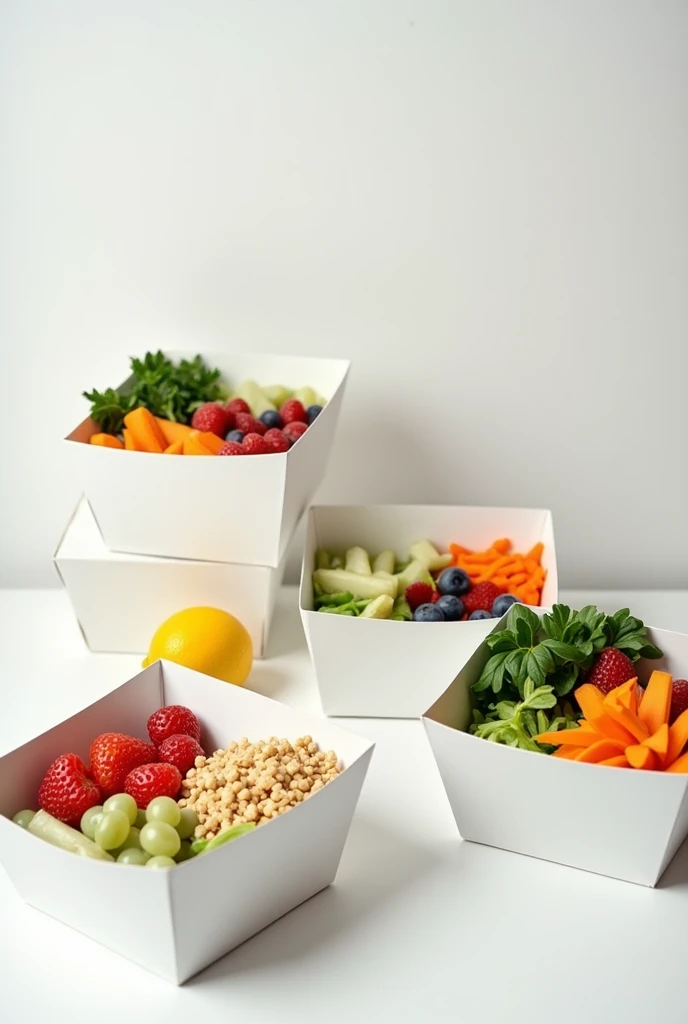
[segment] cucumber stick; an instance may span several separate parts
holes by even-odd
[[[269,410],[275,410],[275,406],[256,382],[252,380],[245,380],[237,390],[236,396],[245,400],[248,404],[254,417],[258,418],[265,412]]]
[[[370,602],[360,614],[360,618],[379,619],[387,619],[391,616],[394,606],[394,601],[391,596],[384,594]]]
[[[392,576],[385,576],[362,575],[343,569],[317,569],[314,574],[314,582],[325,593],[349,592],[357,598],[372,600],[385,594],[394,599],[397,593],[397,578]]]
[[[394,551],[390,550],[385,550],[376,556],[373,561],[372,567],[373,573],[382,572],[393,574],[396,562],[396,556]]]
[[[396,576],[398,583],[398,592],[403,595],[407,588],[413,583],[421,581],[426,582],[434,588],[435,583],[424,562],[418,559],[413,559],[403,571]]]
[[[44,811],[40,809],[28,825],[29,832],[55,846],[80,856],[109,861],[113,861],[113,857],[79,831],[65,824]]]
[[[346,571],[363,575],[371,575],[371,570],[370,559],[367,551],[361,547],[353,547],[347,550],[346,555],[345,567]]]
[[[435,571],[445,568],[452,563],[453,557],[451,554],[441,555],[431,543],[427,540],[423,540],[417,542],[410,546],[409,550],[412,558],[423,562],[428,570]]]

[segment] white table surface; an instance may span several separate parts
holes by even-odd
[[[94,1024],[154,1024],[172,1017],[263,1024],[317,1019],[328,1022],[541,1022],[564,1024],[656,1021],[666,1024],[688,1020],[688,842],[682,848],[655,890],[460,841],[420,722],[355,719],[344,724],[377,743],[335,884],[178,989],[24,904],[0,870],[0,1018],[5,1024],[64,1021]],[[64,594],[58,591],[0,591],[0,755],[95,700],[138,671],[139,657],[87,653]],[[251,684],[254,689],[308,711],[321,711],[299,619],[294,588],[284,588],[271,640],[273,658],[256,665]],[[592,601],[608,611],[627,605],[649,624],[688,631],[688,592],[564,593],[561,598],[576,607]],[[202,923],[205,894],[199,893],[199,928]]]

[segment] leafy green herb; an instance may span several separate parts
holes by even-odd
[[[355,599],[351,593],[345,592],[340,592],[333,594],[324,594],[316,595],[314,604],[317,610],[325,613],[349,616],[359,616],[364,609],[371,603],[371,599]]]
[[[523,687],[523,699],[519,701],[503,700],[491,705],[486,714],[476,709],[474,713],[474,721],[468,730],[478,737],[495,742],[528,750],[545,753],[553,749],[536,743],[534,737],[542,732],[569,726],[575,727],[576,723],[557,707],[557,699],[552,687],[547,685],[536,686],[532,679],[527,678]],[[544,711],[556,708],[558,713],[551,722]]]
[[[102,392],[95,390],[83,393],[91,404],[91,416],[104,432],[115,433],[121,432],[124,415],[141,405],[153,414],[176,422],[188,422],[196,409],[205,403],[219,400],[226,393],[219,382],[220,370],[208,368],[199,354],[191,360],[181,360],[177,366],[160,351],[156,353],[147,353],[143,359],[132,358],[130,363],[134,381],[126,393],[110,388]]]

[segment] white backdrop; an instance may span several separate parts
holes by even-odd
[[[49,557],[77,496],[57,439],[83,416],[82,388],[118,383],[129,355],[157,345],[201,346],[201,339],[259,350],[349,356],[355,364],[323,500],[496,503],[550,506],[554,511],[564,585],[688,586],[688,356],[688,5],[679,0],[230,0],[6,0],[0,7],[0,434],[2,582],[6,585],[57,585]]]

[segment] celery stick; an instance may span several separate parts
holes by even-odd
[[[430,584],[434,588],[435,584],[424,562],[414,559],[402,572],[395,577],[398,582],[398,590],[399,594],[404,594],[407,587],[415,582],[422,581]]]
[[[39,810],[29,824],[28,831],[51,844],[80,856],[104,860],[113,862],[113,858],[94,842],[77,830],[65,824],[42,810]]]
[[[391,615],[394,606],[394,602],[391,596],[385,594],[380,596],[369,603],[365,609],[361,613],[360,618],[379,619],[388,619]]]
[[[394,551],[390,550],[385,550],[377,555],[374,559],[372,565],[373,573],[380,572],[385,572],[393,575],[396,561],[396,556]]]
[[[353,547],[346,551],[345,569],[349,572],[356,573],[360,575],[371,575],[370,559],[368,553],[361,547]]]
[[[427,540],[422,540],[411,545],[409,550],[412,557],[424,563],[427,569],[433,571],[442,569],[452,563],[453,557],[451,554],[441,555],[431,543]]]
[[[323,592],[332,594],[347,591],[354,595],[354,597],[364,599],[374,599],[383,594],[387,594],[393,598],[397,595],[397,582],[395,577],[383,577],[368,575],[361,575],[342,569],[322,569],[315,571],[313,576],[314,582]]]

